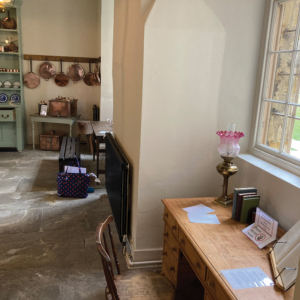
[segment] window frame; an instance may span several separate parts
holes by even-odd
[[[291,172],[300,175],[300,159],[294,158],[288,154],[278,152],[274,149],[259,143],[258,140],[260,136],[262,126],[260,121],[262,114],[263,105],[265,102],[264,97],[269,76],[270,60],[271,55],[269,55],[269,51],[271,50],[273,37],[275,28],[277,5],[280,3],[288,2],[291,0],[266,0],[263,29],[261,39],[261,45],[258,64],[256,88],[255,93],[255,97],[253,109],[249,148],[249,152],[254,155]],[[287,126],[287,112],[284,116],[284,131],[282,134],[282,139],[285,137]],[[300,9],[299,11],[298,20],[299,26],[297,26],[297,30],[295,36],[299,36],[300,30]],[[294,59],[291,68],[291,74],[294,67]],[[289,79],[289,86],[293,85]],[[288,109],[288,104],[286,104],[286,113]],[[292,90],[290,86],[288,91]],[[281,146],[283,141],[281,140]]]

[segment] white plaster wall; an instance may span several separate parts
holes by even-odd
[[[226,128],[227,121],[237,123],[237,129],[248,132],[250,122],[259,47],[264,5],[264,1],[258,0],[251,1],[243,0],[220,1],[216,0],[207,1],[191,0],[184,1],[176,0],[157,0],[149,16],[145,27],[142,114],[137,217],[136,234],[133,238],[135,250],[144,254],[143,260],[149,259],[151,250],[157,253],[156,260],[161,258],[159,250],[162,246],[163,221],[162,220],[163,207],[161,198],[185,197],[218,196],[221,192],[222,177],[216,172],[215,167],[221,160],[217,152],[218,138],[215,131]],[[241,143],[242,149],[247,149],[249,139],[245,138]]]
[[[98,0],[90,0],[86,1],[76,0],[53,0],[49,1],[43,0],[24,0],[21,11],[23,42],[23,54],[30,54],[54,55],[71,56],[94,57],[99,57],[98,44]],[[47,101],[60,95],[73,97],[79,99],[78,108],[78,112],[85,119],[92,119],[92,105],[100,103],[99,94],[100,86],[88,87],[82,80],[75,85],[72,81],[65,87],[59,87],[55,84],[53,79],[47,82],[41,78],[41,83],[39,87],[35,89],[24,88],[26,105],[28,142],[32,143],[31,128],[31,123],[29,115],[37,112],[37,103],[43,100]],[[47,125],[46,128],[55,128],[64,132],[68,132],[68,125],[59,126]],[[28,72],[30,67],[29,61],[24,61],[24,75]],[[33,71],[37,73],[40,62],[33,62]],[[41,127],[39,123],[36,132],[36,142],[41,131]],[[63,63],[63,69],[65,72],[71,63]],[[60,71],[60,64],[57,62],[53,62],[58,72]],[[85,72],[89,72],[88,64],[82,64]]]
[[[113,91],[112,68],[113,40],[114,20],[114,0],[102,0],[101,15],[101,52],[102,56],[101,69],[102,80],[101,85],[101,101],[100,120],[105,122],[108,118],[113,120]]]

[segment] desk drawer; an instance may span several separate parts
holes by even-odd
[[[180,229],[179,234],[179,240],[180,246],[189,262],[191,266],[194,270],[197,276],[204,282],[205,282],[206,268],[206,266],[196,251],[185,236],[184,235]]]
[[[0,112],[0,122],[10,122],[15,121],[16,117],[15,113],[15,109],[10,109],[4,110],[6,109],[1,109]]]
[[[172,232],[177,239],[178,236],[178,228],[179,228],[177,223],[174,218],[165,206],[164,213],[164,219],[166,223],[168,223],[169,226]]]
[[[173,285],[174,287],[175,285],[175,283],[168,270],[164,262],[162,265],[162,275],[166,277]]]
[[[172,278],[175,285],[177,284],[177,283],[178,263],[175,258],[170,247],[166,241],[164,242],[163,259],[163,264],[164,262]]]
[[[215,295],[217,299],[227,300],[231,299],[229,297],[217,281],[210,271],[209,269],[207,273],[206,285],[207,289],[208,289]]]
[[[164,237],[165,241],[167,241],[177,261],[179,258],[179,246],[177,241],[171,231],[171,230],[167,224],[166,222],[165,226],[165,230]]]

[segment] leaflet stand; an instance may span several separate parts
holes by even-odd
[[[272,248],[270,250],[270,258],[272,267],[275,280],[276,285],[281,289],[281,290],[286,291],[285,289],[280,275],[281,275],[282,272],[286,270],[290,270],[294,271],[297,269],[289,268],[285,268],[279,273],[277,269],[276,261],[273,249],[274,249],[277,243],[287,243],[285,242],[276,242]]]

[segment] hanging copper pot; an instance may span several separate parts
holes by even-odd
[[[101,84],[101,80],[100,69],[98,69],[98,65],[99,64],[95,63],[95,74],[94,72],[95,76],[94,75],[95,79],[95,84],[98,86],[102,85]]]
[[[46,80],[47,81],[55,76],[56,71],[54,65],[48,61],[47,61],[43,63],[42,63],[39,68],[39,72],[40,76]]]
[[[31,89],[33,89],[39,86],[40,82],[40,79],[38,75],[33,72],[32,71],[32,60],[30,60],[30,72],[25,75],[24,78],[24,82],[25,86]]]
[[[62,71],[62,60],[60,61],[61,65],[61,72],[57,73],[54,78],[55,82],[58,86],[63,87],[67,85],[69,81],[69,77]]]
[[[10,12],[8,9],[8,17],[4,18],[2,21],[2,28],[7,29],[16,29],[17,23],[16,25],[16,21],[12,18],[10,16]]]
[[[84,76],[85,75],[83,67],[77,63],[73,63],[68,69],[67,72],[67,76],[75,83],[76,83],[81,80]]]
[[[91,86],[95,85],[96,81],[95,78],[95,74],[91,72],[91,63],[89,63],[89,73],[85,75],[84,80],[84,82],[89,86]]]

